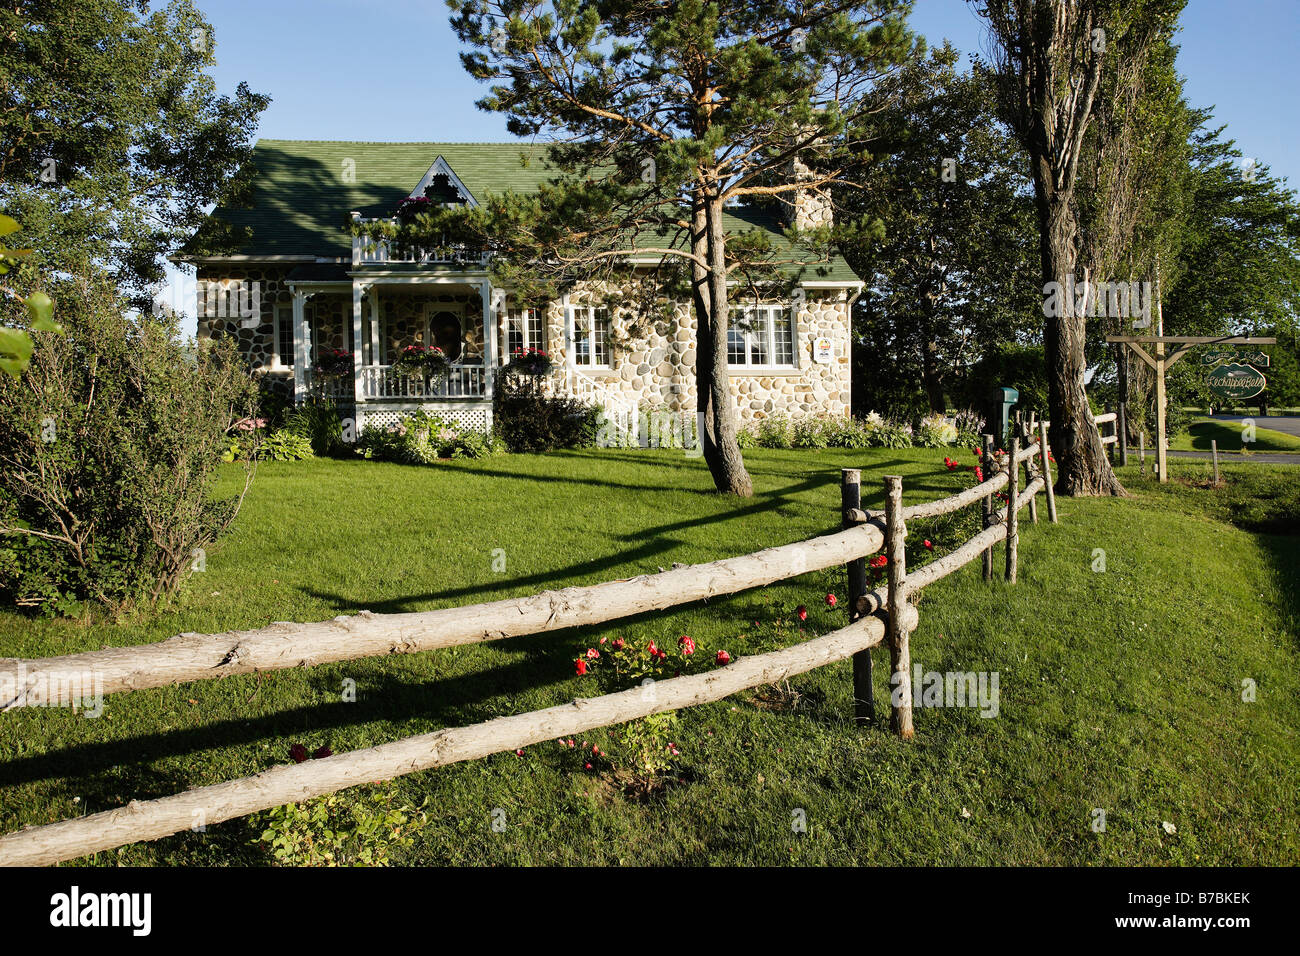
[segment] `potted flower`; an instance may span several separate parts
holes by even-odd
[[[429,380],[445,373],[450,363],[442,349],[438,347],[416,344],[405,347],[393,363],[393,371],[398,374],[421,378],[427,385]]]
[[[427,196],[405,198],[399,202],[396,212],[397,219],[404,227],[412,224],[418,216],[434,208],[434,204]]]
[[[327,380],[336,380],[351,377],[353,357],[351,352],[339,349],[327,349],[320,352],[313,370],[317,377]]]
[[[548,374],[552,367],[552,361],[546,351],[536,348],[517,348],[513,352],[507,366],[510,370],[519,374],[531,376],[542,376]]]

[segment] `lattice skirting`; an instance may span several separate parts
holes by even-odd
[[[462,426],[485,432],[492,428],[492,411],[490,403],[431,403],[386,403],[382,405],[360,405],[357,409],[357,428],[359,433],[369,427],[388,427],[420,410],[435,413]]]

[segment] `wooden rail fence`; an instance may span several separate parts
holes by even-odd
[[[0,836],[0,865],[46,865],[187,830],[199,820],[208,825],[363,784],[499,753],[721,698],[852,657],[856,720],[874,719],[870,650],[880,644],[889,647],[892,729],[905,739],[913,736],[909,637],[919,620],[910,596],[983,555],[986,577],[991,577],[993,545],[1006,540],[1006,580],[1014,583],[1018,558],[1018,512],[1046,489],[1051,520],[1056,521],[1045,429],[1040,422],[1039,439],[1021,449],[1019,434],[1000,464],[986,454],[983,482],[941,500],[903,507],[903,478],[886,475],[884,511],[864,511],[860,505],[860,471],[843,470],[841,532],[719,561],[522,598],[427,612],[389,615],[362,614],[311,624],[278,623],[262,629],[211,635],[183,634],[160,643],[44,659],[0,661],[0,688],[12,688],[0,709],[32,706],[31,689],[76,670],[98,673],[105,694],[254,672],[395,653],[411,653],[606,622],[757,587],[844,563],[848,571],[850,624],[833,632],[780,650],[745,657],[710,672],[659,681],[650,695],[641,687],[463,727],[449,728],[293,765],[277,766],[258,774]],[[952,551],[909,574],[904,547],[908,521],[950,513],[978,502],[984,515],[983,530]],[[888,560],[886,585],[867,592],[864,559],[883,548]],[[1007,487],[1007,507],[995,508],[994,495]]]

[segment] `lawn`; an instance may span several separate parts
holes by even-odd
[[[1277,430],[1257,427],[1254,443],[1243,443],[1241,435],[1244,427],[1241,423],[1203,418],[1191,424],[1187,432],[1178,435],[1171,440],[1169,447],[1174,450],[1193,451],[1211,451],[1211,441],[1217,441],[1219,452],[1239,452],[1245,450],[1256,452],[1283,453],[1300,453],[1300,438]]]
[[[395,862],[427,864],[1286,864],[1300,863],[1300,625],[1296,527],[1268,510],[1294,508],[1300,476],[1255,465],[1226,466],[1227,489],[1199,488],[1203,467],[1173,463],[1174,484],[1162,489],[1124,470],[1132,498],[1060,501],[1061,524],[1023,528],[1019,584],[983,583],[976,563],[924,592],[912,658],[929,670],[998,673],[1000,714],[988,720],[972,709],[919,709],[916,740],[902,744],[881,727],[853,726],[848,662],[677,715],[678,769],[668,785],[650,791],[626,785],[628,753],[617,730],[595,732],[586,739],[610,755],[586,771],[582,755],[556,742],[403,778],[392,785],[404,801],[431,800],[433,820]],[[861,467],[868,506],[879,506],[881,475],[903,473],[909,502],[947,495],[961,481],[942,466],[943,450],[748,451],[757,495],[744,504],[710,495],[704,465],[677,452],[597,450],[418,467],[358,461],[263,464],[235,528],[172,607],[113,625],[0,616],[0,655],[32,657],[353,612],[431,609],[615,578],[798,540],[838,527],[839,468]],[[784,646],[845,623],[820,598],[845,591],[842,570],[611,625],[442,651],[245,676],[108,697],[102,719],[43,709],[0,714],[0,832],[65,818],[256,772],[288,760],[291,744],[346,750],[600,693],[594,676],[576,677],[572,659],[602,637],[665,642],[690,633],[704,650],[744,655]],[[254,821],[242,819],[96,856],[101,865],[268,863]],[[962,532],[937,526],[912,529],[950,547]],[[877,652],[877,705],[886,709],[885,654]],[[356,681],[356,702],[339,699],[345,679]],[[1106,810],[1105,832],[1093,831],[1094,809]],[[1246,679],[1258,690],[1252,703],[1242,699]],[[804,633],[793,611],[809,606]],[[808,832],[790,826],[801,810]]]

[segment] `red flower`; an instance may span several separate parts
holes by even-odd
[[[586,655],[589,660],[593,660],[598,659],[600,655],[598,651],[594,648],[588,648]]]
[[[519,750],[516,750],[516,755],[522,757],[524,753],[525,752],[521,749],[517,749]]]
[[[731,662],[731,656],[724,650],[717,651],[716,660],[717,664],[721,665],[725,665]]]
[[[592,769],[592,764],[588,761],[585,765],[585,769],[590,770]]]
[[[923,546],[928,550],[933,550],[933,546],[932,542],[928,539],[923,541]]]
[[[616,651],[621,651],[625,645],[624,639],[620,638],[616,638],[611,644],[612,649]]]
[[[826,603],[829,607],[834,608],[837,603],[837,599],[835,593],[828,593],[825,598]]]
[[[979,466],[974,466],[973,471],[977,481],[982,483],[984,479],[982,468]]]
[[[683,655],[688,656],[696,651],[696,645],[692,638],[686,635],[680,637],[678,642],[682,649]]]
[[[308,757],[308,753],[304,745],[295,742],[290,749],[290,757],[297,763],[303,763]]]
[[[872,558],[869,565],[874,568],[882,568],[886,566],[888,562],[887,556],[881,554]]]
[[[806,621],[807,617],[807,610],[805,606],[801,605],[797,609],[797,615],[801,621]]]
[[[332,756],[332,750],[327,746],[323,746],[312,752],[312,757],[317,759]]]
[[[652,658],[658,656],[659,652],[655,642],[651,641],[647,647],[647,651]]]
[[[574,662],[577,675],[581,676],[586,674],[588,670],[587,663],[581,659],[576,659]]]

